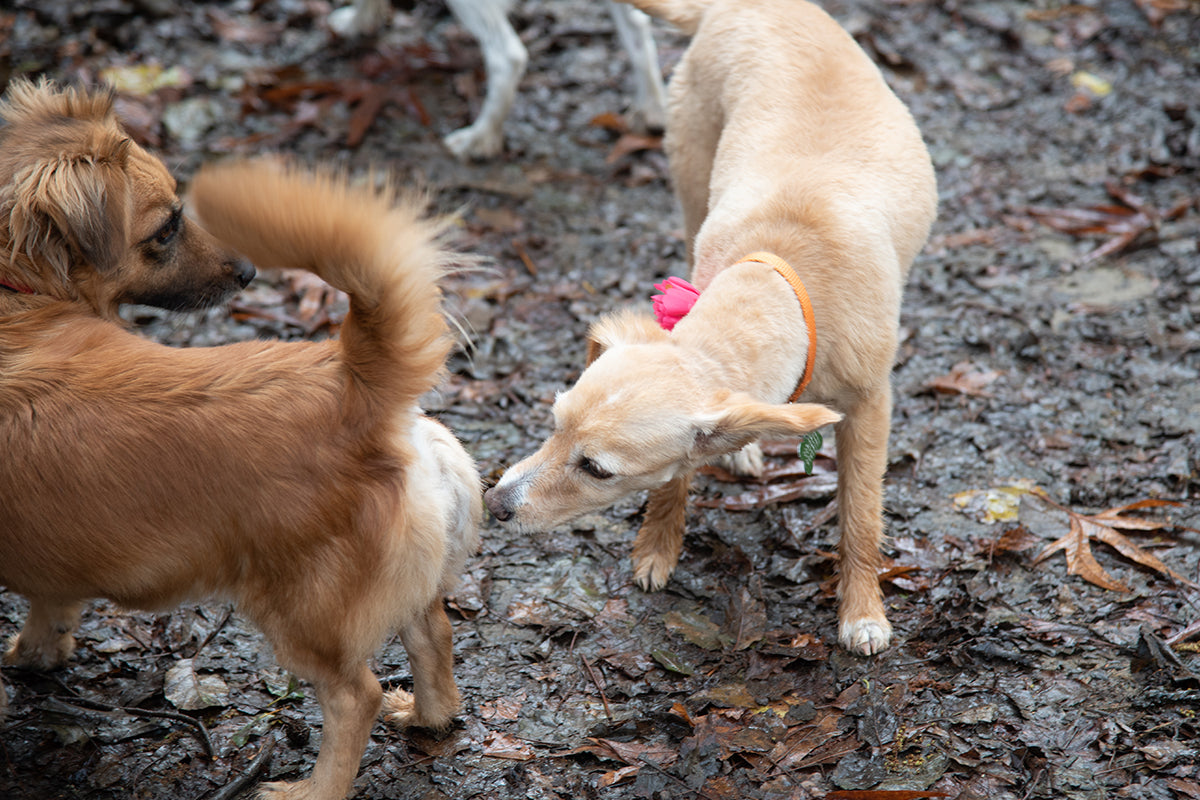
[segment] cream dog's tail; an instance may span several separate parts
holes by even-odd
[[[682,32],[688,35],[694,34],[707,7],[712,4],[712,0],[621,0],[653,16],[667,21],[679,28]]]
[[[393,187],[354,186],[344,174],[308,171],[268,160],[230,162],[204,168],[196,175],[191,188],[192,202],[203,227],[260,266],[308,269],[350,296],[350,311],[341,328],[340,345],[347,371],[347,412],[375,422],[390,417],[385,410],[412,404],[438,382],[452,343],[442,311],[438,279],[454,261],[453,254],[437,243],[447,223],[424,216],[422,202],[401,199]]]

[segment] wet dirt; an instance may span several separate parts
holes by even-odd
[[[1181,504],[1131,513],[1184,526],[1129,536],[1186,579],[1200,580],[1200,209],[1200,7],[1192,0],[1097,3],[837,0],[826,6],[863,44],[920,123],[939,175],[940,217],[906,287],[888,482],[887,601],[897,640],[883,655],[859,659],[836,648],[835,527],[827,483],[802,500],[735,511],[694,505],[681,565],[664,591],[648,595],[632,585],[628,553],[644,497],[541,537],[512,537],[493,522],[450,605],[464,710],[450,732],[375,730],[355,786],[359,798],[815,798],[835,789],[928,789],[963,798],[1200,798],[1200,754],[1196,745],[1200,660],[1182,632],[1199,617],[1196,589],[1094,544],[1096,562],[1130,591],[1105,590],[1069,573],[1061,552],[1035,565],[1036,554],[1070,529],[1068,514],[1027,494],[1032,485],[1066,508],[1086,514],[1155,497]],[[488,268],[450,278],[450,308],[472,341],[453,357],[451,380],[426,405],[462,437],[489,482],[547,435],[552,397],[580,373],[587,325],[609,309],[647,304],[653,282],[684,271],[680,221],[659,149],[635,149],[595,118],[624,112],[631,87],[603,5],[576,0],[526,0],[512,16],[532,55],[499,160],[461,165],[442,148],[440,137],[470,120],[483,85],[478,49],[438,2],[397,5],[392,25],[369,42],[338,42],[322,24],[329,7],[314,0],[172,4],[17,0],[0,11],[0,78],[41,73],[73,81],[147,74],[165,85],[149,93],[122,92],[121,113],[185,183],[199,163],[233,153],[283,152],[305,161],[385,168],[430,191],[437,209],[462,212],[460,247],[491,259]],[[258,633],[220,603],[133,615],[98,601],[87,612],[75,658],[50,675],[5,668],[11,711],[0,733],[0,795],[11,800],[214,797],[241,776],[292,779],[310,770],[321,732],[315,699],[278,669]],[[231,309],[181,316],[130,308],[129,317],[146,335],[184,347],[256,337],[327,336],[328,326],[302,323],[292,281],[267,273]],[[410,685],[400,642],[389,641],[372,664],[386,685]],[[706,477],[695,488],[701,501],[763,490]],[[23,600],[0,594],[0,632],[15,633],[24,617]],[[678,59],[685,41],[664,25],[655,29],[665,71]],[[1095,249],[1131,230],[1132,242],[1093,259]],[[195,710],[179,678],[209,695]],[[1066,232],[1081,217],[1091,232]]]

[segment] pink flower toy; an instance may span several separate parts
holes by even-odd
[[[652,296],[652,304],[655,315],[661,327],[668,331],[672,330],[676,323],[689,312],[699,296],[699,291],[687,281],[677,277],[670,277],[653,288],[663,293]]]

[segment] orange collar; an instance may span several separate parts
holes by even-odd
[[[787,402],[795,402],[803,393],[811,380],[814,369],[817,341],[817,334],[813,309],[809,296],[799,276],[784,260],[769,252],[755,252],[740,259],[735,265],[744,262],[758,262],[770,266],[788,282],[800,303],[807,329],[809,338],[805,368],[798,385]]]

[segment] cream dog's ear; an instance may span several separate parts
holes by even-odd
[[[696,420],[693,455],[698,462],[736,451],[748,444],[759,440],[804,435],[825,425],[835,423],[842,419],[842,415],[822,405],[805,403],[777,405],[759,402],[742,393],[734,393],[718,400],[718,406],[712,413]]]
[[[662,328],[651,314],[629,310],[623,310],[606,315],[591,326],[588,333],[587,363],[589,365],[607,349],[614,346],[664,341],[669,338],[668,332]]]

